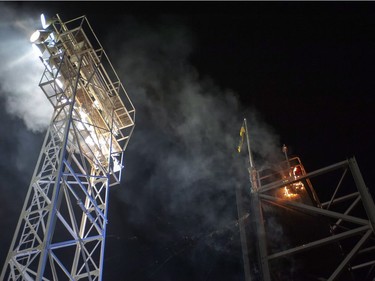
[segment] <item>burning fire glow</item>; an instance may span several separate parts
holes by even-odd
[[[290,185],[283,187],[283,197],[289,199],[298,198],[305,189],[304,184],[301,182],[297,182]]]
[[[290,192],[288,187],[286,185],[284,188],[284,197],[289,198],[290,198],[290,199],[298,196],[298,194]]]
[[[299,181],[283,187],[282,190],[282,198],[287,199],[295,199],[301,196],[305,189],[303,182]],[[295,179],[299,178],[302,174],[302,170],[300,166],[298,165],[292,169],[292,173],[289,175],[291,176]]]

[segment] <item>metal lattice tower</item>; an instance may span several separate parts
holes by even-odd
[[[260,210],[266,218],[266,209],[272,206],[277,210],[286,209],[313,219],[318,223],[312,227],[307,222],[303,225],[295,225],[296,229],[305,228],[310,231],[318,233],[313,239],[306,237],[302,243],[287,246],[280,250],[266,249],[260,253],[262,260],[269,265],[269,269],[287,258],[295,256],[310,260],[306,268],[315,270],[320,273],[319,280],[325,280],[329,281],[340,280],[345,281],[349,280],[354,281],[374,280],[375,276],[375,205],[371,195],[365,183],[355,158],[354,157],[308,173],[304,172],[297,176],[292,175],[282,181],[277,181],[262,185],[255,196],[259,197]],[[313,191],[313,203],[299,199],[310,187]],[[280,280],[271,274],[271,269],[269,275],[274,278],[263,280]],[[280,201],[280,191],[284,192],[281,196],[288,196]],[[264,238],[270,229],[265,226]],[[329,231],[322,231],[329,223]],[[267,276],[264,267],[262,276]],[[313,182],[315,189],[311,188]],[[299,192],[298,187],[303,187]],[[288,194],[284,193],[288,189]],[[314,264],[311,260],[316,260]],[[318,276],[314,277],[318,280]]]
[[[371,195],[365,183],[355,158],[353,157],[338,163],[307,173],[298,157],[289,159],[273,174],[261,172],[255,169],[248,140],[250,190],[245,195],[237,190],[237,199],[239,218],[246,217],[251,219],[240,220],[240,230],[244,264],[245,280],[249,281],[254,280],[273,281],[282,280],[328,280],[357,281],[374,280],[375,272],[375,205]],[[292,266],[291,259],[297,260],[301,264],[305,262],[301,275],[292,275],[288,277],[281,275],[280,271],[288,271]],[[275,218],[279,220],[281,227],[284,222],[283,233],[277,237],[270,235],[275,227]],[[285,232],[296,235],[286,243]],[[248,197],[248,208],[244,207],[243,202]],[[244,124],[246,135],[248,137],[246,118]]]
[[[1,275],[0,280],[26,281],[37,280],[102,280],[102,276],[108,208],[108,197],[109,187],[120,183],[123,164],[123,156],[134,127],[135,110],[127,94],[114,69],[85,16],[63,22],[58,15],[48,23],[42,20],[44,30],[39,30],[32,35],[33,47],[38,49],[45,68],[39,85],[54,108],[53,116],[45,137],[43,144],[8,254]]]

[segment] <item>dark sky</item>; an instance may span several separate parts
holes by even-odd
[[[236,176],[233,154],[238,142],[238,133],[244,116],[248,119],[253,149],[259,166],[280,157],[282,144],[287,144],[291,153],[300,156],[307,170],[312,171],[355,155],[371,193],[375,194],[373,166],[374,124],[375,6],[373,2],[240,2],[14,2],[6,4],[6,8],[37,20],[40,13],[59,14],[63,21],[86,15],[119,75],[137,110],[136,128],[126,153],[125,170],[121,186],[111,189],[104,280],[156,280],[160,281],[207,280],[243,280],[242,258],[236,221],[234,186],[240,180]],[[0,114],[3,124],[0,129],[1,190],[0,227],[7,230],[0,233],[0,261],[2,265],[12,237],[45,132],[28,131],[22,120],[5,112],[11,87],[5,88],[5,72],[0,72]],[[0,33],[2,44],[6,44],[6,33]]]

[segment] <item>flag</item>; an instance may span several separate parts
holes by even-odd
[[[239,132],[241,138],[237,149],[240,154],[244,141],[244,139],[246,132],[246,128],[245,130],[244,123],[241,127],[240,132],[240,134]]]

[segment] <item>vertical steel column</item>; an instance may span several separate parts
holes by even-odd
[[[250,264],[248,247],[247,238],[245,219],[245,217],[244,219],[245,213],[243,205],[243,198],[242,191],[240,188],[240,186],[236,186],[236,198],[238,217],[240,236],[242,251],[243,260],[244,266],[245,281],[252,281],[251,277]]]
[[[251,192],[251,209],[255,219],[256,225],[257,240],[258,246],[260,263],[262,274],[262,281],[271,281],[269,266],[268,261],[267,246],[265,234],[264,222],[263,213],[261,205],[261,200],[258,192]]]
[[[254,163],[251,150],[248,131],[246,117],[244,120],[247,142],[249,158],[249,175],[251,186],[251,190],[250,194],[251,198],[251,215],[253,215],[255,220],[256,233],[258,246],[259,256],[259,261],[261,269],[263,281],[269,281],[271,280],[268,261],[267,254],[267,246],[265,234],[264,222],[263,213],[261,205],[261,201],[259,197],[259,188],[258,184],[257,173]]]
[[[66,117],[63,136],[62,143],[62,150],[59,159],[59,167],[57,171],[58,175],[54,184],[49,213],[47,221],[45,236],[43,241],[37,273],[36,280],[42,280],[43,277],[47,259],[47,256],[50,250],[52,239],[54,232],[56,221],[56,213],[59,208],[59,201],[61,201],[61,191],[62,179],[65,168],[63,161],[66,156],[68,152],[68,139],[70,131],[72,124],[72,120],[74,105],[76,101],[76,95],[79,81],[80,77],[80,71],[82,63],[82,56],[79,61],[78,69],[76,73],[73,90],[72,94],[71,101],[67,103],[69,108],[68,110],[68,114]]]

